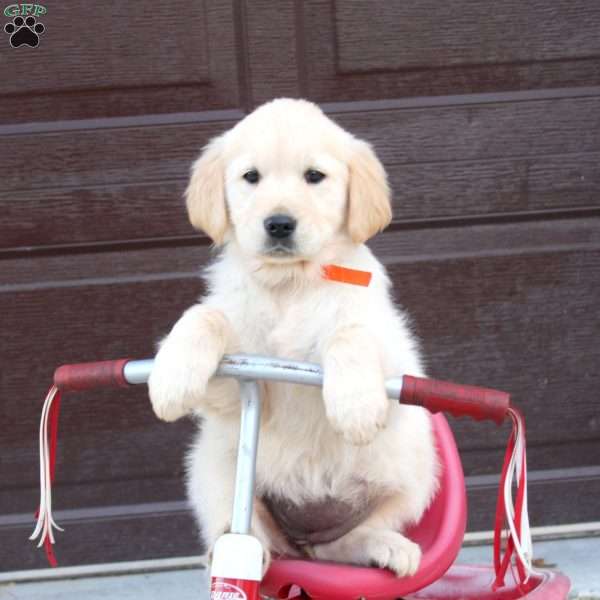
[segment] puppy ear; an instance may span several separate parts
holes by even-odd
[[[215,244],[220,245],[224,242],[224,238],[229,225],[225,199],[224,172],[224,160],[222,154],[222,138],[214,138],[204,149],[201,155],[194,163],[191,170],[191,178],[185,193],[185,197],[189,220],[194,227],[205,232],[212,239]]]
[[[347,223],[348,232],[353,242],[358,243],[363,243],[387,226],[392,218],[390,191],[385,170],[369,144],[356,139],[354,151],[350,159],[349,168],[348,214]]]

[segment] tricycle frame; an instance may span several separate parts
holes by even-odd
[[[263,550],[259,541],[250,534],[252,517],[261,408],[259,380],[285,382],[315,386],[323,386],[323,372],[317,364],[253,355],[238,354],[224,357],[214,375],[235,378],[240,382],[241,407],[240,434],[233,506],[231,532],[220,537],[215,544],[211,569],[211,599],[256,600],[260,597]],[[526,476],[524,448],[524,423],[520,414],[511,406],[509,394],[495,390],[406,376],[388,379],[385,383],[386,392],[390,399],[427,408],[431,413],[444,412],[457,416],[468,416],[477,420],[488,419],[500,424],[509,416],[513,422],[513,431],[509,445],[513,447],[513,459],[521,450],[523,472],[516,471],[517,484],[526,488]],[[563,600],[568,595],[569,581],[563,574],[527,569],[529,576],[514,580],[509,570],[505,587],[499,579],[498,568],[452,566],[444,576],[441,570],[423,589],[407,597],[425,600],[448,600],[467,599],[489,600],[525,598],[544,600]],[[142,384],[148,381],[154,360],[122,360],[64,365],[55,370],[54,382],[43,409],[47,412],[61,391],[79,391],[102,387]],[[346,600],[348,592],[337,592],[321,584],[321,592],[312,597]],[[48,421],[42,418],[40,437],[41,457],[47,455]],[[300,572],[293,566],[285,569],[287,581],[297,581]],[[49,501],[46,510],[39,518],[53,524]],[[388,586],[386,582],[374,598],[387,598]],[[452,439],[455,469],[463,473]],[[526,526],[522,535],[513,541],[517,545],[530,535]],[[321,582],[326,565],[315,565]],[[301,562],[300,567],[306,576],[311,565]],[[461,580],[461,588],[456,596],[456,579]],[[513,508],[504,502],[507,511],[514,517]],[[509,490],[511,478],[507,478],[504,491]],[[273,577],[268,576],[269,584],[273,588]],[[452,437],[445,423],[446,435]],[[455,550],[461,545],[457,540]],[[522,568],[529,566],[522,561]],[[527,513],[525,502],[525,523]]]

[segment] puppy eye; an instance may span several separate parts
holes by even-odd
[[[325,178],[325,174],[317,170],[313,169],[310,169],[305,172],[304,177],[307,183],[316,184],[320,182]]]
[[[251,169],[243,175],[243,177],[247,182],[251,184],[255,184],[259,182],[260,176],[259,172],[255,169]]]

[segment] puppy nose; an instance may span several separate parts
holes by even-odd
[[[264,220],[264,228],[271,237],[280,239],[290,237],[295,229],[297,223],[295,219],[287,215],[281,214],[276,214]]]

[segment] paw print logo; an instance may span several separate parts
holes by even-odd
[[[25,19],[19,16],[13,19],[12,23],[7,23],[4,28],[5,32],[10,35],[10,45],[14,48],[24,45],[32,47],[37,47],[39,43],[39,36],[44,33],[45,29],[44,25],[36,20],[34,16],[29,16]]]

